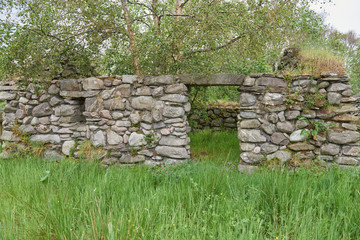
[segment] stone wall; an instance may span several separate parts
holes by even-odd
[[[354,97],[347,77],[329,73],[321,76],[306,76],[288,77],[258,74],[248,76],[239,89],[240,93],[240,112],[238,118],[239,139],[242,152],[241,157],[243,164],[257,164],[264,160],[278,159],[285,163],[291,159],[295,161],[303,161],[307,159],[315,160],[322,165],[330,165],[334,163],[342,165],[358,165],[360,152],[359,144],[360,136],[357,123],[358,119],[354,113],[358,112],[357,103],[360,97]],[[315,128],[325,124],[324,131],[314,132]],[[314,134],[306,134],[305,130],[309,133],[312,129]]]
[[[187,134],[190,130],[187,117],[191,107],[189,103],[187,85],[209,86],[216,85],[239,85],[240,109],[232,109],[238,112],[237,123],[241,150],[240,161],[241,166],[257,165],[264,160],[278,159],[284,163],[291,161],[315,160],[323,165],[339,164],[344,166],[358,165],[360,152],[359,143],[360,135],[358,131],[359,95],[354,96],[347,77],[329,73],[318,76],[305,76],[285,77],[280,75],[262,74],[255,74],[247,76],[234,74],[164,76],[152,77],[125,76],[55,80],[42,92],[36,91],[30,86],[26,89],[20,90],[11,85],[0,86],[0,100],[7,100],[3,115],[1,139],[5,141],[18,141],[13,132],[14,126],[31,135],[31,140],[49,144],[49,151],[61,153],[67,155],[74,150],[76,156],[77,142],[81,143],[88,139],[95,146],[101,147],[108,151],[105,163],[141,163],[154,164],[181,161],[190,157],[189,139]],[[226,111],[223,115],[225,119],[223,123],[235,124],[234,113]],[[326,128],[314,133],[314,129],[325,124]],[[216,115],[215,111],[222,111],[215,108],[210,114]],[[215,125],[220,125],[215,121],[210,121]]]
[[[108,151],[106,163],[132,163],[145,162],[149,164],[154,164],[162,162],[179,161],[189,158],[189,150],[187,133],[189,129],[186,113],[190,111],[187,88],[184,84],[178,83],[173,76],[149,77],[141,78],[125,75],[125,76],[78,79],[69,79],[53,81],[44,92],[38,93],[31,86],[26,90],[19,90],[12,86],[1,86],[0,99],[7,101],[3,115],[3,132],[0,140],[9,141],[18,141],[11,130],[16,123],[23,132],[31,134],[31,140],[50,144],[50,149],[68,155],[76,142],[80,143],[89,139],[94,146],[103,148]]]
[[[239,106],[225,106],[221,105],[217,106],[207,105],[201,108],[195,109],[193,108],[189,117],[192,128],[197,129],[202,129],[223,130],[237,130],[237,117],[239,113]]]

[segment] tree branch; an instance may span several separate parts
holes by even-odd
[[[240,39],[246,36],[246,34],[243,34],[239,36],[234,38],[227,42],[222,45],[215,47],[201,49],[190,52],[186,54],[185,53],[185,58],[192,55],[197,53],[201,53],[213,51],[219,50],[228,46],[234,43]]]

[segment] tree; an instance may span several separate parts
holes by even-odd
[[[177,74],[191,72],[207,73],[220,72],[234,72],[245,73],[258,70],[266,71],[268,66],[288,43],[305,41],[307,37],[315,37],[321,33],[323,24],[320,18],[309,9],[310,0],[281,0],[277,1],[261,0],[114,0],[86,0],[80,1],[58,0],[0,0],[1,9],[16,14],[15,20],[8,19],[2,22],[0,31],[2,45],[0,73],[4,75],[12,75],[45,79],[51,79],[64,73],[64,68],[71,66],[77,75],[88,75],[95,67],[98,71],[113,74]]]

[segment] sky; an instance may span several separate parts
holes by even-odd
[[[312,5],[312,9],[320,13],[325,13],[325,19],[327,23],[333,26],[333,27],[341,32],[346,33],[351,30],[355,31],[360,37],[360,0],[332,0],[332,3],[328,3],[324,5],[320,4]]]

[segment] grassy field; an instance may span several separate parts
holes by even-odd
[[[64,160],[58,163],[29,157],[25,159],[0,160],[0,239],[360,239],[360,172],[356,170],[344,170],[332,169],[324,171],[313,170],[287,171],[280,169],[273,171],[262,169],[251,175],[240,174],[227,163],[236,161],[235,152],[228,153],[237,140],[230,138],[231,144],[226,141],[233,133],[219,133],[214,139],[209,131],[192,135],[192,146],[195,152],[207,152],[198,160],[193,160],[184,165],[151,169],[139,166],[130,168],[120,168],[116,167],[104,168],[99,164],[92,162],[80,162]],[[205,142],[196,139],[197,134],[207,136],[209,141]],[[219,141],[218,145],[212,141]]]

